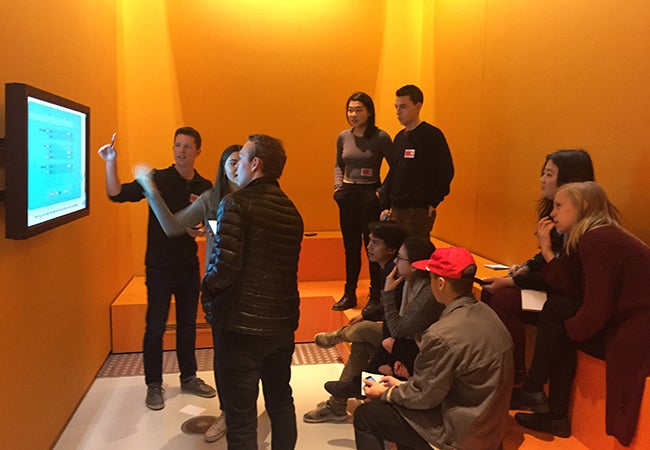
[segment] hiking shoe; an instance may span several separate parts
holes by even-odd
[[[207,430],[204,435],[204,440],[209,443],[217,441],[225,435],[227,430],[226,426],[225,417],[222,413],[212,425]]]
[[[348,416],[345,410],[341,413],[336,412],[330,407],[329,402],[325,401],[318,404],[316,408],[304,414],[303,417],[304,422],[309,423],[337,423],[346,421]]]
[[[322,348],[330,348],[344,341],[340,328],[339,330],[328,332],[323,332],[319,333],[314,336],[314,341],[316,345]]]
[[[210,386],[206,384],[203,380],[195,376],[191,379],[187,381],[181,383],[181,391],[191,393],[201,397],[207,398],[211,398],[216,396],[216,390]]]
[[[146,405],[149,409],[154,410],[159,410],[163,409],[165,405],[164,396],[164,390],[161,383],[150,383],[147,388]]]

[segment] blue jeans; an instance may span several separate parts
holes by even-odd
[[[176,308],[176,348],[181,380],[185,381],[196,375],[195,345],[198,299],[200,282],[199,267],[182,270],[172,269],[158,269],[146,267],[147,300],[146,325],[143,343],[143,354],[145,377],[145,383],[162,383],[162,364],[163,338],[172,294],[174,295]]]
[[[271,423],[271,449],[276,450],[294,450],[297,438],[297,430],[295,408],[290,384],[291,372],[291,360],[294,350],[294,335],[270,336],[260,336],[246,335],[218,329],[213,324],[213,336],[215,352],[215,376],[222,408],[226,417],[228,450],[257,450],[257,401],[261,379],[266,409]]]

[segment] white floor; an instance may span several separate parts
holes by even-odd
[[[206,399],[180,392],[178,374],[164,374],[166,405],[162,411],[150,411],[144,404],[146,390],[142,376],[114,378],[97,378],[54,448],[56,450],[86,449],[91,450],[115,449],[142,450],[180,450],[203,449],[222,450],[227,448],[225,438],[214,443],[205,443],[202,435],[184,433],[180,427],[185,421],[197,415],[218,415],[218,402],[216,398]],[[302,415],[320,402],[329,398],[323,387],[325,381],[338,379],[343,364],[292,365],[292,384],[296,409],[298,429],[297,450],[355,449],[353,429],[350,416],[347,422],[336,424],[310,424],[303,422]],[[260,450],[270,449],[270,427],[261,395],[258,401],[258,446]],[[197,374],[214,387],[212,372],[201,372]],[[350,401],[351,410],[355,407],[354,401]]]

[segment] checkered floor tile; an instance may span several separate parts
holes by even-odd
[[[144,371],[142,353],[130,353],[126,354],[113,354],[109,356],[103,366],[96,377],[103,378],[144,375]],[[292,362],[293,365],[325,364],[343,362],[335,348],[325,349],[320,348],[312,343],[303,343],[301,344],[296,344]],[[213,349],[197,349],[195,353],[197,361],[197,371],[205,371],[212,370],[213,353]],[[163,373],[176,373],[180,372],[174,351],[163,352]]]

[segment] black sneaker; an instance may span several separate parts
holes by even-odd
[[[147,388],[146,405],[149,409],[154,410],[159,410],[163,409],[165,405],[164,394],[164,390],[161,383],[150,383]]]
[[[361,391],[361,382],[360,377],[354,377],[353,379],[344,381],[329,381],[324,384],[325,390],[335,397],[340,398],[363,398]]]
[[[189,380],[181,383],[181,391],[191,393],[201,397],[207,398],[211,398],[216,396],[216,390],[210,386],[205,383],[202,379],[195,376]]]

